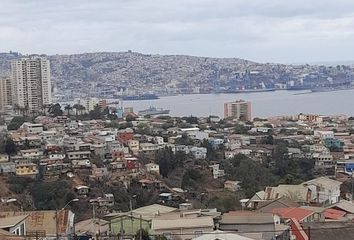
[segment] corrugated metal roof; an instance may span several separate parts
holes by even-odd
[[[274,223],[274,221],[273,214],[269,213],[262,213],[247,211],[238,211],[234,212],[231,212],[227,214],[224,214],[221,219],[220,224],[261,224],[266,223],[266,224],[270,223]]]
[[[185,218],[168,219],[160,218],[156,218],[152,220],[152,225],[151,229],[154,230],[174,229],[189,228],[205,228],[209,227],[212,229],[214,226],[213,218],[208,216],[208,217]]]
[[[27,215],[22,215],[20,216],[10,216],[2,218],[0,218],[0,228],[7,228],[12,227],[18,224],[24,220],[29,216]]]

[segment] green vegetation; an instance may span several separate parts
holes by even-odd
[[[183,189],[193,189],[197,188],[198,184],[199,186],[202,179],[202,175],[200,171],[196,169],[187,169],[184,174],[182,180],[182,185],[181,185]]]
[[[241,187],[243,191],[247,197],[251,197],[256,192],[263,189],[267,186],[277,183],[277,178],[270,169],[254,161],[243,155],[238,155],[233,158],[228,160],[224,160],[222,163],[222,169],[224,169],[228,179],[233,180],[241,181]]]
[[[50,209],[59,209],[65,205],[69,201],[75,197],[74,193],[71,189],[69,182],[65,180],[58,180],[60,181],[48,182],[35,182],[31,188],[31,194],[36,208],[41,210]]]
[[[25,177],[20,177],[10,176],[7,181],[7,182],[9,185],[9,189],[13,192],[17,194],[21,194],[24,193],[28,186],[30,186],[31,183],[32,185],[33,179]]]
[[[240,208],[240,200],[237,195],[229,193],[225,193],[220,194],[217,196],[212,197],[208,202],[208,207],[211,208],[216,208],[223,213],[235,210],[239,208]]]
[[[54,104],[50,106],[48,111],[50,115],[53,115],[51,116],[55,117],[63,115],[63,111],[61,109],[61,105],[59,103],[55,103],[57,104]]]

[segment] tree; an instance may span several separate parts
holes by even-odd
[[[247,133],[249,129],[244,126],[245,125],[240,124],[236,124],[234,127],[234,133],[239,134],[245,134]]]
[[[287,169],[289,165],[290,161],[288,154],[288,150],[286,144],[285,144],[282,142],[280,142],[280,143],[276,145],[273,153],[273,157],[275,165],[275,174],[281,177],[285,176],[287,172]]]
[[[61,105],[58,103],[55,104],[50,106],[48,111],[50,115],[51,114],[54,118],[55,117],[63,115],[63,111],[61,109]]]
[[[199,184],[202,178],[202,175],[199,170],[195,169],[187,169],[184,174],[182,180],[181,188],[196,188]]]
[[[102,112],[100,107],[98,106],[100,105],[95,105],[94,109],[89,112],[89,118],[92,119],[102,119],[104,118],[104,114]]]
[[[76,116],[79,115],[83,114],[82,113],[86,108],[82,105],[78,104],[74,104],[72,108],[76,110],[75,111]]]
[[[261,164],[256,162],[244,155],[240,154],[234,157],[234,158],[227,160],[222,161],[222,169],[224,169],[228,179],[232,180],[236,180],[241,182],[241,190],[245,193],[246,197],[250,197],[254,195],[258,191],[263,190],[267,186],[273,185],[273,184],[277,183],[277,179],[271,171],[271,170],[267,168]]]
[[[177,161],[176,155],[174,155],[171,148],[167,148],[166,146],[166,148],[158,150],[158,151],[156,154],[156,160],[155,162],[159,165],[160,171],[161,176],[167,178],[170,172],[176,167],[178,162]]]
[[[58,209],[64,206],[65,202],[66,203],[75,197],[74,193],[71,189],[69,182],[64,180],[60,180],[52,182],[37,182],[31,187],[31,192],[36,208],[41,210],[50,209]]]
[[[74,108],[69,104],[65,106],[65,110],[67,111],[67,115],[70,116],[70,111]]]
[[[5,147],[5,151],[8,155],[12,155],[17,153],[17,147],[11,138],[7,138]]]

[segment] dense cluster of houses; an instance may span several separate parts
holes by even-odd
[[[104,236],[115,235],[133,236],[139,229],[143,228],[153,235],[162,235],[169,239],[266,239],[325,239],[327,228],[336,231],[342,226],[346,228],[335,239],[354,239],[354,238],[339,238],[343,233],[352,236],[349,230],[353,227],[354,207],[351,201],[343,200],[352,198],[351,193],[341,191],[342,182],[351,177],[354,167],[354,140],[352,133],[354,121],[343,116],[328,117],[302,114],[295,117],[280,117],[264,120],[260,119],[250,123],[240,123],[251,130],[241,133],[234,133],[235,121],[216,118],[199,118],[198,123],[188,127],[178,127],[176,123],[167,128],[162,128],[167,120],[163,118],[138,118],[130,122],[131,126],[123,129],[107,127],[107,120],[74,121],[65,116],[53,117],[43,116],[37,117],[33,123],[26,122],[17,130],[7,133],[18,149],[17,153],[12,155],[0,154],[0,173],[4,175],[25,176],[47,181],[60,178],[63,174],[70,178],[81,176],[85,173],[90,180],[99,180],[122,181],[129,185],[129,177],[139,178],[139,182],[144,186],[161,183],[159,166],[154,160],[155,153],[160,149],[169,148],[175,153],[181,152],[195,159],[202,160],[207,158],[208,150],[202,143],[206,142],[214,149],[223,150],[225,159],[229,159],[239,154],[248,155],[251,160],[261,162],[272,156],[273,146],[269,141],[282,140],[290,143],[287,151],[290,158],[314,159],[315,169],[327,176],[316,178],[297,185],[287,185],[269,186],[248,199],[241,199],[242,210],[222,214],[216,209],[194,209],[191,203],[183,203],[177,208],[155,204],[127,212],[111,213],[99,219],[95,217],[78,223],[74,226],[74,214],[69,211],[0,212],[0,235],[50,236],[54,238],[59,234],[63,236],[97,234]],[[240,190],[240,181],[232,181],[225,178],[225,173],[218,162],[211,161],[209,168],[211,177],[223,182],[226,190],[236,192]],[[114,206],[114,196],[109,192],[100,197],[92,200],[100,206]],[[161,203],[171,200],[174,193],[183,193],[183,189],[170,189],[161,193]],[[78,196],[84,198],[88,195],[89,187],[79,181],[74,187]],[[142,124],[149,127],[149,134],[144,134],[137,130]],[[138,160],[141,155],[147,156],[149,162],[145,164]],[[226,122],[222,128],[211,128],[210,125],[218,126],[221,121]],[[188,138],[191,142],[181,143],[181,138]],[[55,227],[47,225],[43,222],[51,222]],[[53,221],[45,220],[51,218],[58,219]]]

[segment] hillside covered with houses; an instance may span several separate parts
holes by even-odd
[[[353,141],[353,119],[343,116],[324,116],[300,114],[296,116],[259,119],[245,122],[211,116],[205,118],[160,116],[155,118],[138,116],[132,112],[127,113],[121,118],[109,118],[107,112],[103,110],[97,115],[80,116],[69,110],[65,113],[44,115],[33,118],[28,116],[19,116],[6,120],[1,130],[0,146],[1,198],[0,229],[8,231],[1,223],[5,218],[18,224],[25,222],[26,229],[22,228],[28,234],[39,233],[49,235],[120,235],[133,236],[144,233],[169,239],[181,239],[204,238],[201,233],[230,234],[237,239],[290,239],[295,236],[299,239],[322,239],[315,236],[325,233],[328,228],[352,227],[354,208],[352,201]],[[40,224],[54,214],[64,227],[52,231]]]

